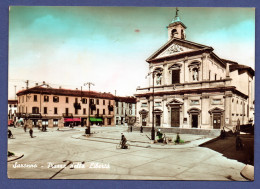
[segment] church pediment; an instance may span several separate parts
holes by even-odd
[[[151,61],[164,58],[171,57],[183,54],[186,54],[199,51],[201,50],[208,49],[213,50],[211,47],[195,43],[186,40],[175,38],[173,38],[164,45],[151,56],[145,61],[150,62],[152,62]]]
[[[184,103],[176,99],[174,99],[170,101],[165,105],[168,106],[181,105]]]
[[[220,108],[216,107],[208,111],[210,114],[216,113],[220,113],[224,112],[224,110]]]
[[[169,56],[185,52],[188,52],[193,50],[195,49],[188,48],[178,44],[174,43],[171,45],[159,54],[156,58],[160,58]]]

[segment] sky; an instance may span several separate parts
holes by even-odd
[[[167,27],[175,15],[175,7],[57,7],[33,6],[11,6],[9,13],[9,73],[8,99],[14,99],[16,93],[26,87],[25,81],[29,79],[29,87],[34,87],[36,82],[40,84],[44,81],[54,88],[60,87],[64,88],[89,90],[83,83],[92,82],[96,86],[91,86],[91,90],[110,93],[122,96],[131,96],[135,94],[138,86],[144,87],[149,84],[145,77],[148,73],[149,64],[145,60],[168,41]],[[187,26],[186,33],[186,39],[194,42],[213,47],[215,52],[219,57],[231,60],[255,68],[255,9],[251,8],[191,8],[179,7],[179,16],[182,22]]]

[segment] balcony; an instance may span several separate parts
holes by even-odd
[[[105,116],[102,114],[95,114],[94,117],[104,118],[103,117]]]
[[[74,108],[77,109],[81,109],[81,104],[76,102],[74,104]]]
[[[183,90],[202,89],[224,87],[230,86],[230,80],[232,79],[223,79],[219,80],[212,80],[192,82],[180,83],[165,85],[156,86],[154,87],[154,91],[155,93],[160,92],[180,91]],[[151,93],[153,92],[152,86],[144,88],[138,88],[137,90],[137,94],[142,95],[142,94]]]
[[[36,118],[41,119],[42,117],[43,116],[39,113],[31,113],[33,114],[29,114],[28,117],[29,118]]]
[[[96,105],[94,104],[90,104],[90,109],[92,110],[96,110]]]
[[[109,111],[113,111],[114,109],[113,105],[108,105],[108,109]]]
[[[71,113],[63,113],[62,116],[65,117],[71,117],[69,118],[73,117],[73,114]]]

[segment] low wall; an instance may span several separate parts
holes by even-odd
[[[221,130],[217,129],[204,129],[186,128],[177,128],[171,127],[173,128],[160,128],[161,132],[164,133],[171,133],[188,134],[200,135],[215,136],[219,136]],[[144,127],[143,125],[143,132],[151,132],[152,127]],[[133,131],[140,131],[140,127],[136,126],[133,126]],[[157,131],[157,128],[155,128],[155,131]]]

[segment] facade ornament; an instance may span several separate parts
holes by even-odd
[[[157,85],[161,85],[162,74],[161,76],[161,74],[157,74],[156,77],[156,83]]]
[[[194,68],[193,71],[193,81],[198,81],[198,69]]]
[[[174,44],[169,48],[168,47],[167,52],[168,54],[172,54],[178,52],[184,51],[182,47],[176,44]]]

